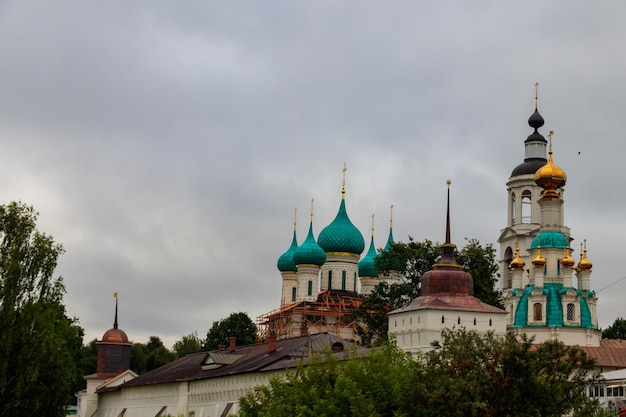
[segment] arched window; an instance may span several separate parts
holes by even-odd
[[[515,225],[516,223],[516,198],[515,193],[512,193],[511,196],[511,206],[510,204],[511,210],[511,215],[512,225]]]
[[[567,320],[570,321],[574,321],[575,319],[575,307],[573,303],[568,303],[567,306]]]
[[[531,223],[532,218],[531,213],[532,215],[532,195],[530,191],[526,190],[522,194],[522,199],[521,203],[522,203],[521,223]]]
[[[444,323],[445,323],[445,318],[442,314],[441,322]]]
[[[534,316],[534,320],[537,321],[541,321],[543,320],[542,316],[542,304],[540,303],[535,303],[533,307]]]
[[[503,269],[503,278],[504,288],[512,288],[512,275],[508,267],[513,259],[513,252],[511,247],[507,247],[505,251],[504,259],[505,265]]]
[[[457,324],[459,324],[460,326],[461,322],[460,315],[457,320]]]

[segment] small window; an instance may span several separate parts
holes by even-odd
[[[457,320],[457,324],[459,324],[460,326],[461,322],[460,315]]]
[[[346,289],[346,271],[342,271],[342,283],[341,287],[342,291],[345,291]]]
[[[308,296],[312,296],[312,284],[313,284],[311,280],[309,280],[308,283],[308,293],[307,291]]]
[[[542,316],[542,304],[540,303],[535,303],[533,307],[534,317],[534,321],[541,321],[543,320]]]
[[[492,324],[492,319],[490,319],[489,321],[489,325],[491,328]]]
[[[296,297],[297,291],[296,287],[293,287],[292,290],[292,301],[294,302],[296,301]]]
[[[328,271],[328,288],[329,290],[332,289],[332,271]]]
[[[473,323],[475,326],[477,323],[477,322],[476,318],[474,318]]]
[[[575,307],[573,303],[568,303],[567,306],[567,320],[570,321],[574,321],[575,319]]]
[[[441,322],[444,323],[445,323],[445,318],[442,314]]]

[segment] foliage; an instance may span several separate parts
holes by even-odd
[[[140,343],[134,343],[131,347],[131,359],[130,368],[139,374],[142,374],[162,366],[176,359],[175,355],[165,347],[161,339],[157,336],[149,336],[148,342],[144,344]]]
[[[421,279],[424,273],[431,270],[440,258],[440,251],[438,245],[427,239],[422,242],[416,242],[410,236],[408,243],[400,242],[394,243],[389,250],[380,252],[375,261],[376,268],[380,275],[386,275],[393,272],[399,273],[401,277],[401,283],[390,285],[382,281],[363,301],[362,305],[353,312],[353,316],[358,323],[356,331],[362,343],[367,346],[378,345],[387,340],[388,328],[387,313],[392,310],[403,307],[420,295],[421,285]],[[484,302],[495,306],[502,307],[501,293],[494,289],[498,278],[498,264],[494,247],[490,244],[483,246],[475,239],[466,239],[468,244],[460,251],[455,251],[455,259],[466,271],[472,275],[474,283],[474,295]]]
[[[190,354],[197,353],[202,351],[202,340],[198,336],[197,331],[183,337],[179,340],[174,343],[172,351],[176,358],[180,358]]]
[[[400,416],[394,410],[400,406],[404,394],[403,390],[408,383],[408,360],[403,353],[391,345],[385,345],[381,350],[371,352],[368,357],[353,357],[349,360],[339,362],[334,355],[329,353],[323,358],[313,358],[307,367],[300,363],[295,373],[290,373],[284,378],[271,378],[269,387],[264,386],[240,399],[239,417],[260,417],[349,416]]]
[[[53,277],[59,255],[65,251],[51,236],[40,233],[36,228],[37,214],[32,207],[18,202],[0,206],[0,330],[0,417],[28,415],[65,416],[65,407],[71,399],[71,390],[77,380],[78,371],[75,361],[80,354],[83,332],[74,319],[69,318],[62,303],[65,290],[62,279]]]
[[[614,323],[607,328],[602,332],[602,339],[626,339],[626,320],[620,317],[614,321]]]
[[[221,345],[229,346],[230,337],[236,337],[237,345],[246,345],[255,343],[256,339],[256,326],[246,313],[242,312],[237,312],[232,314],[228,317],[219,321],[214,321],[212,326],[208,332],[204,347],[205,350],[215,350]]]
[[[565,346],[557,341],[549,341],[535,346],[527,337],[499,336],[458,329],[444,331],[441,342],[428,352],[419,354],[410,360],[399,350],[386,344],[380,349],[372,350],[369,357],[353,357],[340,363],[331,356],[307,366],[299,365],[296,372],[281,378],[272,379],[269,386],[260,387],[240,400],[239,417],[292,416],[409,416],[424,417],[447,416],[506,416],[553,417],[567,415],[590,417],[598,412],[597,403],[586,396],[585,387],[596,382],[598,377],[593,372],[593,363],[580,348]]]
[[[531,339],[522,336],[518,341],[512,334],[502,338],[491,333],[482,336],[475,331],[459,330],[443,330],[442,343],[425,355],[423,365],[417,367],[407,393],[407,409],[412,415],[428,417],[441,415],[454,416],[533,416],[554,417],[572,414],[576,416],[593,416],[597,409],[595,402],[588,398],[585,391],[587,384],[595,380],[593,369],[593,360],[588,358],[582,350],[576,347],[567,347],[555,339],[539,345],[533,345]]]

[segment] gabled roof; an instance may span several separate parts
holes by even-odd
[[[135,378],[120,386],[99,391],[107,391],[136,386],[197,380],[241,374],[252,372],[261,372],[288,368],[296,366],[298,359],[307,360],[312,354],[323,354],[328,348],[334,352],[341,352],[351,346],[349,342],[330,334],[324,333],[276,341],[276,351],[268,352],[268,344],[257,344],[238,347],[233,352],[223,351],[215,351],[191,354]]]

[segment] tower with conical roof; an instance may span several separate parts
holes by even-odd
[[[395,335],[397,346],[409,353],[431,349],[433,342],[441,340],[441,333],[444,328],[464,327],[469,330],[474,330],[482,333],[492,331],[498,334],[504,334],[506,330],[506,311],[482,302],[474,296],[473,278],[456,261],[454,255],[455,245],[451,243],[450,212],[450,181],[448,181],[445,242],[441,247],[441,260],[422,276],[421,294],[408,305],[389,313],[389,332]]]
[[[507,317],[507,327],[509,332],[526,334],[533,337],[538,344],[551,339],[558,339],[567,345],[590,346],[599,346],[601,335],[598,329],[596,310],[596,295],[589,288],[590,267],[585,269],[587,263],[581,258],[582,265],[575,266],[575,260],[571,257],[570,236],[570,229],[563,224],[564,187],[567,180],[565,172],[554,162],[552,148],[553,131],[549,135],[548,161],[535,170],[532,179],[541,191],[537,203],[539,210],[533,224],[539,224],[538,231],[533,227],[528,229],[525,234],[519,233],[527,230],[510,225],[500,237],[501,248],[505,253],[510,250],[509,241],[515,238],[524,243],[526,256],[521,256],[517,248],[513,259],[507,262],[506,255],[502,262],[508,267],[503,286],[503,296]],[[578,278],[578,288],[573,285],[574,272]],[[524,265],[528,265],[528,269],[523,271]]]
[[[345,164],[343,169],[342,194],[339,210],[334,220],[319,233],[318,244],[326,254],[326,261],[321,269],[321,290],[327,290],[358,291],[358,263],[365,246],[364,238],[358,229],[351,222],[347,213],[345,199],[346,169]]]
[[[97,342],[98,350],[97,374],[113,376],[129,369],[130,365],[130,351],[131,345],[125,332],[118,327],[118,302],[117,293],[115,293],[115,314],[113,327],[105,332],[101,340]]]
[[[313,200],[311,200],[311,208],[309,229],[307,237],[303,243],[294,250],[293,255],[293,260],[297,269],[297,288],[296,301],[308,300],[312,301],[317,299],[319,284],[320,268],[326,261],[326,255],[324,251],[316,241],[313,232]]]
[[[297,286],[298,282],[297,267],[293,257],[294,252],[298,248],[296,232],[297,222],[297,208],[294,211],[294,226],[292,242],[287,251],[280,256],[277,262],[277,266],[282,276],[282,283],[281,308],[297,301]]]

